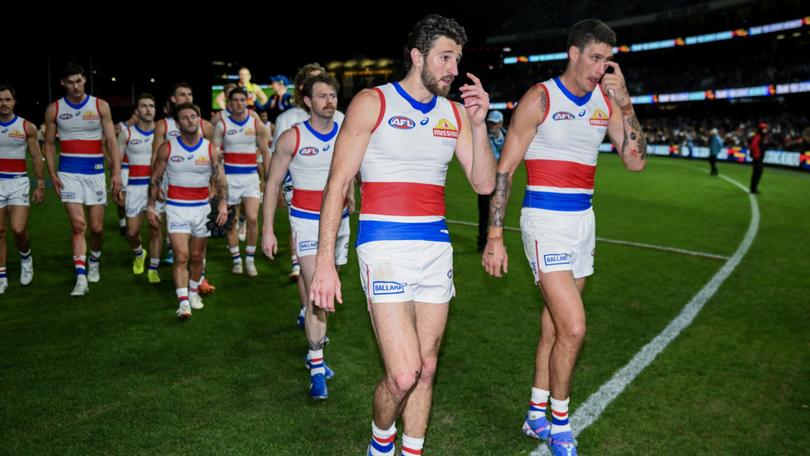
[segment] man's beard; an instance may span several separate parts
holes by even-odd
[[[445,97],[447,96],[451,88],[451,84],[448,84],[445,89],[440,88],[439,84],[441,80],[434,77],[428,70],[426,64],[421,72],[421,81],[428,91],[435,95]]]

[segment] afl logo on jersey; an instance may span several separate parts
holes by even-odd
[[[570,120],[574,120],[577,118],[571,113],[563,111],[558,111],[560,112],[555,112],[551,118],[555,121]]]
[[[301,149],[300,149],[298,153],[303,156],[312,156],[316,155],[320,152],[317,148],[313,147],[306,147]]]
[[[168,133],[168,135],[169,137],[176,138],[180,136],[180,131],[172,131]]]
[[[230,129],[232,130],[228,130],[226,134],[229,136],[236,135],[237,133],[238,132],[234,129]]]
[[[139,139],[134,139],[129,142],[130,145],[138,145],[142,143],[143,143],[143,141]]]
[[[59,117],[60,120],[69,120],[73,118],[73,114],[67,113],[63,113],[65,114],[61,114]]]
[[[185,159],[184,157],[178,156],[172,156],[170,159],[172,162],[179,163],[184,161]]]
[[[392,127],[397,129],[408,130],[412,129],[417,125],[414,121],[407,117],[403,116],[396,116],[389,119],[388,124]]]

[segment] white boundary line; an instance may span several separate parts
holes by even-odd
[[[662,251],[672,252],[686,255],[703,257],[721,260],[727,260],[731,257],[711,253],[687,250],[674,247],[664,246],[627,241],[596,237],[597,241],[614,244],[623,245]],[[479,224],[466,221],[454,220],[446,220],[447,223],[459,225],[477,227]],[[519,232],[520,228],[510,227],[504,227],[505,230]]]
[[[571,418],[574,435],[579,434],[596,421],[609,404],[622,393],[626,386],[636,378],[680,333],[684,329],[688,327],[707,302],[731,274],[749,249],[758,232],[760,213],[756,198],[752,195],[748,194],[751,211],[751,220],[747,231],[742,241],[733,255],[710,280],[684,307],[678,316],[669,323],[666,328],[636,354],[627,365],[618,370],[610,380],[603,385],[576,409]],[[541,444],[529,455],[533,456],[550,455],[546,444]],[[720,177],[747,193],[748,189],[737,181],[721,175]]]

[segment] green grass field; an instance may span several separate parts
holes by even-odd
[[[314,402],[307,396],[308,375],[303,362],[306,346],[303,332],[296,327],[297,289],[287,278],[289,262],[286,246],[278,261],[258,260],[259,279],[230,275],[229,255],[222,239],[209,243],[207,277],[218,289],[188,323],[178,322],[170,267],[161,266],[162,283],[154,287],[131,273],[129,248],[118,232],[114,208],[108,206],[101,280],[85,298],[69,298],[73,283],[68,220],[51,189],[45,205],[33,208],[30,222],[36,277],[28,289],[19,287],[19,262],[9,234],[9,288],[0,300],[0,454],[202,454],[363,455],[370,435],[371,394],[383,371],[359,282],[354,249],[341,275],[346,301],[331,319],[326,358],[336,373],[327,401]],[[765,171],[758,200],[762,214],[759,232],[748,254],[691,325],[608,407],[599,420],[578,437],[582,455],[807,454],[810,437],[810,262],[808,254],[810,175],[770,168]],[[511,272],[500,281],[484,274],[475,246],[476,228],[452,224],[457,295],[453,302],[436,381],[433,410],[425,451],[439,455],[527,455],[538,443],[519,433],[531,386],[541,300],[533,285],[518,233],[507,232]],[[601,156],[594,202],[598,236],[731,256],[743,238],[751,217],[747,195],[730,183],[709,176],[707,163],[653,157],[642,174],[627,173],[615,155]],[[661,330],[724,263],[720,260],[597,242],[596,274],[589,278],[584,297],[588,313],[588,336],[574,378],[572,412]],[[476,198],[455,164],[448,178],[448,219],[476,222]],[[525,177],[522,170],[516,179],[506,225],[517,227]],[[746,184],[751,168],[721,163],[719,172]],[[279,239],[287,237],[286,217],[280,217]]]

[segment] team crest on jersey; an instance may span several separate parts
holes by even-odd
[[[82,116],[82,120],[87,121],[92,121],[99,120],[100,116],[95,112],[91,111],[86,111]]]
[[[600,109],[596,109],[593,114],[589,120],[590,125],[594,126],[603,127],[607,127],[609,122],[609,117],[605,112]]]
[[[440,119],[437,124],[433,129],[433,134],[435,137],[450,138],[457,138],[459,134],[458,128],[454,125],[447,119]]]
[[[209,157],[206,155],[201,155],[195,159],[195,165],[209,165],[210,163]]]
[[[558,111],[553,114],[552,118],[554,121],[571,120],[575,120],[576,118],[573,114],[568,112],[562,111]]]
[[[303,156],[313,156],[318,154],[319,152],[318,148],[312,147],[305,147],[301,149],[300,149],[298,153],[299,154]]]
[[[26,136],[24,132],[19,130],[13,130],[7,134],[10,139],[25,140]]]
[[[64,113],[60,115],[59,114],[59,119],[62,120],[69,120],[73,118],[73,114],[69,113]]]
[[[388,120],[388,124],[392,127],[397,129],[408,130],[413,129],[417,124],[411,119],[407,117],[403,116],[394,116]]]
[[[241,132],[246,136],[255,136],[255,132],[254,128],[250,127],[246,128]]]

